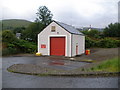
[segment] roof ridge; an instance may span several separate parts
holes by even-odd
[[[74,26],[64,23],[63,22],[55,21],[56,22],[57,22],[70,26],[76,29]]]
[[[82,33],[73,26],[71,25],[69,25],[65,23],[53,20],[55,22],[66,30],[70,33],[72,34],[76,34],[85,35]]]

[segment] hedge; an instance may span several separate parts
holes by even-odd
[[[18,48],[22,51],[20,52],[27,53],[32,53],[36,52],[37,46],[37,45],[31,42],[29,42],[24,40],[20,40],[17,42],[13,42],[13,43],[16,47],[17,48]]]
[[[120,47],[120,40],[116,40],[111,38],[105,38],[97,40],[93,40],[92,38],[86,36],[85,39],[85,48],[97,47],[102,48],[115,48]]]
[[[6,43],[6,45],[7,47],[2,49],[2,53],[3,57],[5,55],[10,55],[20,53],[35,53],[37,48],[37,45],[31,42],[30,42],[23,40],[17,40],[19,41],[8,43]]]
[[[2,49],[2,53],[3,57],[5,55],[10,55],[18,53],[18,52],[16,48],[9,48],[11,47]]]
[[[114,40],[110,38],[105,38],[103,39],[99,41],[98,41],[97,45],[98,47],[107,48],[114,48],[118,47],[120,40]]]

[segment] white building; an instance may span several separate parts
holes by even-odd
[[[21,36],[21,33],[16,33],[16,36],[19,40]]]
[[[38,34],[38,53],[42,53],[42,55],[50,55],[63,56],[70,57],[78,55],[83,54],[85,50],[85,36],[79,31],[73,27],[69,25],[59,22],[55,21],[54,21],[48,25],[43,31]]]

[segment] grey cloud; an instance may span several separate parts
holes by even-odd
[[[108,25],[108,24],[117,22],[117,13],[118,15],[117,10],[117,4],[116,2],[112,4],[112,2],[107,2],[109,3],[101,3],[101,7],[103,7],[104,11],[102,12],[100,11],[93,16],[88,18],[82,16],[84,15],[80,14],[72,8],[69,7],[69,9],[67,8],[60,12],[58,10],[59,14],[57,15],[56,16],[55,18],[54,16],[55,19],[61,21],[61,22],[65,22],[65,23],[79,27],[87,26],[92,25],[92,26],[101,28],[102,26],[102,28]]]
[[[77,13],[79,12],[81,12],[74,9],[74,5],[70,4],[66,6],[65,5],[58,8],[53,6],[52,7],[51,13],[53,9],[54,11],[53,16],[54,14],[53,19],[54,19],[58,21],[60,21],[74,26],[79,27],[87,26],[87,28],[90,24],[91,25],[95,27],[104,27],[108,25],[109,23],[114,22],[112,23],[117,22],[117,0],[109,0],[107,3],[107,0],[106,1],[97,3],[99,5],[103,8],[103,11],[98,11],[100,12],[95,13],[95,15],[88,17],[83,16],[82,13]],[[3,15],[3,19],[19,18],[25,19],[27,20],[34,21],[36,17],[36,14],[35,14],[37,10],[35,8],[31,10],[28,11],[22,15],[23,14],[18,14],[15,12],[10,11],[9,8],[5,8],[4,6],[3,11],[4,9]]]

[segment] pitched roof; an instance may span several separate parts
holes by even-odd
[[[79,31],[74,27],[70,25],[65,24],[57,21],[53,21],[55,22],[67,31],[72,34],[74,34],[85,35]]]

